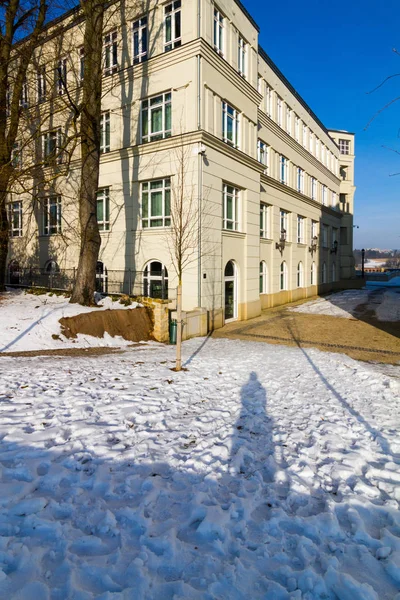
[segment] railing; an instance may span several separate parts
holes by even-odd
[[[150,296],[154,298],[168,299],[168,280],[163,278],[157,281],[159,273],[149,273],[153,282],[150,286],[148,277],[141,271],[104,269],[96,273],[96,291],[106,294],[124,294],[132,296]],[[76,269],[67,269],[55,271],[48,271],[36,268],[21,268],[8,269],[6,284],[10,286],[23,287],[44,288],[50,290],[72,291],[76,277]]]

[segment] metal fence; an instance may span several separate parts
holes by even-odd
[[[147,272],[127,270],[113,270],[101,268],[96,271],[96,288],[98,292],[106,294],[124,294],[132,296],[146,296],[163,299],[168,299],[168,281],[157,272]],[[76,277],[76,269],[50,270],[35,268],[21,268],[17,265],[15,269],[8,269],[6,285],[18,287],[36,287],[51,290],[72,291]]]

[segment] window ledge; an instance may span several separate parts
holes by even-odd
[[[244,232],[222,229],[222,232],[223,236],[230,237],[242,238],[243,240],[246,236],[246,234]]]
[[[260,242],[270,244],[273,242],[272,238],[260,237]]]

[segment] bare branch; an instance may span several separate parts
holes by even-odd
[[[368,129],[371,124],[382,112],[388,108],[393,104],[400,100],[400,96],[393,99],[380,109],[379,109],[369,121],[365,127],[364,130],[365,131]]]

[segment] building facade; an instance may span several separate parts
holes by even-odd
[[[173,298],[176,281],[171,250],[171,201],[181,190],[190,201],[196,232],[183,276],[183,304],[186,311],[200,306],[210,312],[215,328],[232,319],[249,319],[265,308],[335,289],[354,276],[352,251],[354,180],[354,134],[327,130],[258,44],[259,28],[238,0],[176,0],[168,4],[153,1],[140,5],[133,0],[122,7],[117,4],[108,9],[104,34],[104,72],[101,129],[101,161],[97,214],[102,239],[98,274],[104,285],[110,271],[124,273],[117,291]],[[26,267],[64,272],[77,266],[79,249],[77,191],[79,187],[79,139],[74,134],[73,104],[79,102],[84,75],[83,32],[84,24],[76,10],[48,27],[48,37],[36,53],[21,102],[24,115],[14,161],[21,174],[10,197],[11,242],[9,256],[10,274]],[[35,169],[24,170],[27,164],[37,164]]]

